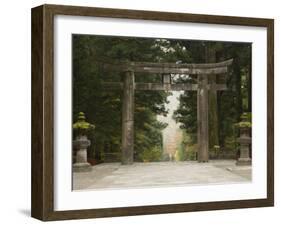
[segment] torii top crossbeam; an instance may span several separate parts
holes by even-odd
[[[231,65],[233,61],[233,59],[217,63],[192,64],[188,64],[166,63],[162,63],[140,62],[122,62],[110,64],[104,64],[105,68],[108,69],[112,69],[120,71],[146,72],[148,73],[171,74],[198,74],[196,75],[203,74],[217,74],[226,73],[227,71],[227,66]]]
[[[178,74],[197,75],[202,76],[207,75],[228,73],[228,66],[232,64],[233,59],[217,63],[195,64],[187,64],[165,63],[136,62],[123,62],[117,65],[116,63],[112,64],[104,64],[105,69],[106,69],[124,72],[141,72],[159,74],[163,74],[163,83],[134,83],[134,90],[164,90],[168,91],[193,90],[198,90],[198,85],[196,84],[180,83],[182,84],[171,84],[170,79],[170,74]],[[123,88],[123,82],[104,82],[103,85],[104,89],[110,90],[121,89]],[[208,84],[206,89],[222,90],[226,90],[226,84]],[[138,73],[134,74],[138,76]]]

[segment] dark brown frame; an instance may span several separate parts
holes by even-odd
[[[268,19],[237,17],[176,13],[116,9],[53,5],[43,5],[32,9],[32,189],[31,212],[32,217],[45,221],[54,220],[76,219],[120,216],[150,214],[170,213],[179,212],[212,210],[242,208],[274,206],[274,19]],[[148,20],[187,22],[217,24],[249,26],[263,27],[267,28],[267,132],[267,199],[260,199],[195,203],[191,203],[133,207],[111,208],[63,211],[54,211],[53,205],[54,201],[53,180],[54,176],[53,165],[53,113],[54,109],[53,100],[53,35],[54,15],[92,16],[99,17],[122,18]]]

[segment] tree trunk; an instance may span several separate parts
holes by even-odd
[[[96,141],[94,145],[95,147],[94,153],[95,155],[95,160],[99,162],[101,161],[101,151],[103,148],[103,143],[102,139],[101,141],[98,141],[98,139],[96,139],[97,143]]]

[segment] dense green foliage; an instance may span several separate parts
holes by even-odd
[[[251,111],[251,96],[250,77],[251,44],[176,40],[100,36],[80,35],[73,35],[73,119],[76,120],[78,112],[84,112],[89,122],[95,125],[95,131],[88,136],[93,142],[89,150],[89,156],[98,160],[107,152],[121,152],[121,125],[122,91],[118,90],[105,91],[102,87],[102,81],[122,81],[122,74],[116,71],[105,71],[103,66],[104,62],[125,61],[134,61],[190,63],[215,62],[233,58],[234,62],[226,79],[229,91],[218,91],[214,98],[209,100],[210,106],[210,126],[213,132],[210,139],[211,147],[217,145],[224,147],[229,140],[233,140],[236,135],[232,125],[240,121],[240,115],[245,111]],[[164,115],[168,112],[165,106],[169,93],[162,91],[136,91],[135,96],[135,159],[142,161],[148,158],[153,161],[161,159],[162,141],[162,130],[166,125],[157,120],[157,115]],[[180,97],[180,105],[173,117],[179,122],[189,138],[188,144],[193,147],[196,143],[197,119],[197,94],[194,90],[183,93]],[[161,82],[161,75],[143,74],[136,75],[136,82]],[[173,82],[196,83],[196,76],[179,76],[173,75]],[[186,158],[185,152],[181,151],[179,155],[181,159]],[[219,78],[215,78],[216,82],[221,82]],[[183,145],[181,150],[186,150]]]
[[[94,152],[97,159],[101,158],[103,152],[120,152],[121,146],[121,123],[122,91],[103,91],[101,82],[106,81],[122,81],[122,76],[117,72],[103,71],[102,62],[110,62],[118,60],[143,61],[161,61],[161,55],[165,54],[157,44],[158,40],[150,39],[124,38],[74,35],[73,38],[73,118],[75,118],[78,112],[82,111],[86,113],[88,120],[96,126],[94,136],[90,137],[94,141],[89,152],[90,157]],[[136,92],[135,97],[135,159],[140,158],[142,152],[146,150],[156,148],[161,148],[162,140],[161,130],[166,126],[158,121],[155,117],[160,114],[166,115],[165,105],[167,92],[151,92]],[[150,76],[144,75],[136,76],[136,81],[150,82],[161,81],[160,75]]]

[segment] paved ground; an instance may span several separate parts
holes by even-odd
[[[245,183],[251,181],[251,167],[247,166],[236,166],[235,161],[229,160],[216,160],[205,163],[198,163],[194,161],[178,162],[170,162],[136,163],[132,165],[122,165],[119,163],[105,163],[93,166],[91,172],[75,173],[73,175],[73,190],[92,189],[99,189],[147,187],[170,186],[196,185],[207,184]]]

